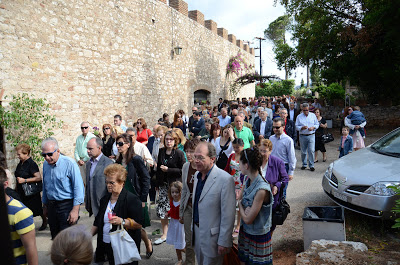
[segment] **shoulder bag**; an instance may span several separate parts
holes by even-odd
[[[218,168],[223,169],[225,168],[228,161],[228,159],[227,155],[223,152],[227,149],[230,142],[230,139],[228,139],[228,140],[225,144],[221,149],[220,153],[218,155],[217,159],[216,164]]]
[[[41,192],[42,190],[42,182],[40,181],[41,182],[29,183],[24,183],[21,185],[24,192],[25,196],[32,196],[36,194]]]
[[[131,263],[131,262],[141,260],[140,253],[139,255],[138,249],[135,242],[124,228],[121,229],[121,225],[117,230],[109,233],[110,237],[111,245],[113,250],[114,260],[116,265]]]
[[[324,144],[327,143],[334,141],[334,138],[332,134],[331,133],[327,133],[327,131],[325,131],[325,133],[320,137],[322,137],[322,141]]]
[[[283,195],[283,190],[285,185],[283,185],[282,187],[281,185],[279,196],[279,203],[277,207],[272,211],[272,225],[282,225],[290,212],[290,206]]]

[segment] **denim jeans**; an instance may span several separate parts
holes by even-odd
[[[307,158],[308,160],[308,165],[311,169],[312,168],[314,167],[314,163],[315,143],[315,134],[310,135],[306,135],[300,134],[299,138],[300,142],[301,152],[302,165],[303,167],[307,167]]]

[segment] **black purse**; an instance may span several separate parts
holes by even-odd
[[[24,183],[21,185],[24,192],[25,196],[32,196],[36,194],[41,192],[42,190],[42,182],[37,182],[33,183]]]
[[[285,186],[286,185],[282,186],[281,185],[279,197],[280,199],[278,206],[272,211],[272,225],[276,226],[277,225],[282,225],[290,212],[290,206],[283,195],[283,192],[282,192]]]
[[[327,143],[334,141],[334,138],[332,134],[330,133],[326,133],[321,136],[322,140],[322,141],[324,144]]]

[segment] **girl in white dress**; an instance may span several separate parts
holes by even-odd
[[[178,261],[176,265],[182,265],[182,253],[185,248],[185,239],[184,224],[179,222],[179,209],[182,190],[183,186],[181,182],[176,181],[172,183],[168,192],[170,200],[170,209],[167,215],[171,218],[167,234],[166,243],[174,246],[176,250]]]

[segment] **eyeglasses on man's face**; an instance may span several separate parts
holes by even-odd
[[[88,126],[83,126],[82,125],[81,130],[84,130],[85,128],[85,130],[89,128]]]
[[[52,152],[46,153],[41,153],[42,157],[46,158],[46,156],[52,157],[53,155],[58,149],[56,149]]]

